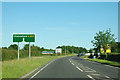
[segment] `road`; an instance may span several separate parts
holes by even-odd
[[[69,80],[73,79],[73,80],[77,79],[78,80],[83,80],[81,79],[87,80],[85,79],[90,80],[119,80],[118,78],[120,73],[118,72],[120,72],[120,68],[115,67],[104,64],[102,64],[86,60],[76,56],[72,56],[70,57],[66,57],[54,60],[47,64],[43,67],[29,76],[27,77],[31,79],[28,80],[34,80],[35,78],[39,80],[40,80],[41,77],[41,80],[45,80],[44,79],[48,80],[48,78],[52,78],[50,79],[52,80],[56,78],[65,79],[69,78]]]

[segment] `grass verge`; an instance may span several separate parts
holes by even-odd
[[[108,61],[108,60],[96,59],[92,59],[88,58],[88,60],[97,62],[106,64],[114,66],[120,67],[120,62]]]
[[[60,56],[43,56],[35,57],[31,57],[31,60],[28,59],[30,58],[22,58],[18,61],[17,59],[5,61],[2,62],[2,78],[19,78],[24,75],[36,68],[40,66],[42,67],[42,66],[51,61],[55,59],[68,56],[73,56],[78,54],[70,54],[72,55]]]

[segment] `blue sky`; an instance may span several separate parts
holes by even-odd
[[[118,3],[116,2],[21,2],[17,3],[13,2],[4,3],[6,2],[2,3],[2,46],[4,46],[8,47],[10,44],[14,44],[12,41],[12,34],[15,33],[35,33],[36,35],[36,42],[31,44],[34,44],[40,47],[49,48],[55,49],[57,46],[62,45],[79,46],[84,47],[88,49],[93,48],[91,41],[94,39],[95,34],[101,30],[105,30],[111,28],[112,32],[113,34],[114,32],[116,39],[118,36]],[[26,43],[20,43],[20,47],[22,48],[24,44],[28,44]]]

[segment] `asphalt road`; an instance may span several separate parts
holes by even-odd
[[[90,80],[120,80],[119,75],[120,77],[119,73],[120,75],[120,68],[115,67],[104,64],[102,64],[86,60],[76,56],[72,56],[74,57],[66,57],[58,59],[55,60],[49,63],[40,69],[29,76],[27,77],[30,78],[29,80],[44,78],[45,79],[46,77],[46,79],[50,78],[54,78],[67,79],[67,78],[75,80],[74,79],[82,80],[81,79],[87,80],[85,79]]]

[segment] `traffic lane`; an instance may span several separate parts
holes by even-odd
[[[109,76],[113,78],[118,78],[119,77],[119,73],[120,69],[118,68],[111,67],[107,66],[104,64],[99,63],[90,61],[89,60],[81,59],[82,58],[75,56],[77,57],[73,57],[72,59],[77,62],[92,69],[99,73],[103,75],[105,75]]]
[[[81,78],[88,79],[88,77],[83,73],[79,71],[76,67],[77,66],[72,65],[69,61],[69,58],[71,57],[63,57],[65,58],[61,58],[54,61],[46,67],[35,76],[32,78]]]

